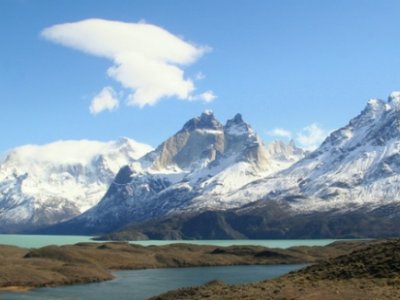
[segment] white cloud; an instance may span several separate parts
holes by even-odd
[[[185,78],[182,67],[193,63],[210,50],[209,48],[196,46],[181,39],[160,27],[142,22],[136,23],[129,23],[97,19],[89,19],[77,22],[56,25],[42,30],[42,36],[50,41],[94,55],[107,58],[113,61],[113,65],[107,71],[108,75],[119,82],[130,91],[127,104],[142,107],[146,105],[153,105],[165,97],[176,97],[182,100],[191,100],[195,98],[206,102],[215,97],[211,91],[198,95],[194,95],[195,86],[190,78]]]
[[[213,93],[214,92],[210,90],[203,93],[193,96],[189,96],[188,100],[195,101],[196,101],[200,100],[208,103],[213,101],[216,97],[217,96]]]
[[[296,140],[302,148],[306,149],[307,150],[314,150],[322,143],[325,138],[329,135],[330,131],[325,130],[320,128],[317,124],[313,123],[305,127],[298,133],[297,132]]]
[[[89,109],[92,114],[97,114],[105,110],[107,110],[111,111],[115,109],[119,106],[119,102],[117,98],[116,99],[116,94],[114,90],[110,87],[106,87],[101,90],[99,94],[98,94],[93,98],[90,106]]]
[[[207,91],[199,95],[199,99],[204,101],[207,102],[212,102],[216,97],[217,96],[213,93],[214,92],[210,90],[208,91]]]
[[[266,132],[267,135],[272,136],[281,137],[290,139],[292,137],[292,133],[289,131],[282,128],[276,128]]]

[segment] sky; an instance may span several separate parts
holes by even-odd
[[[222,123],[240,112],[266,143],[274,139],[295,140],[298,145],[308,149],[315,148],[329,132],[343,126],[363,109],[370,98],[386,99],[391,92],[400,89],[400,27],[398,20],[400,1],[339,0],[335,1],[305,0],[238,0],[234,1],[130,0],[0,0],[0,37],[0,87],[1,127],[0,153],[24,144],[43,144],[59,140],[84,139],[107,141],[125,136],[155,146],[179,130],[186,121],[210,109]]]

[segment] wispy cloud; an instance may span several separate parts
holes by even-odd
[[[97,114],[101,112],[106,110],[111,111],[115,109],[119,106],[119,102],[117,98],[116,99],[116,94],[114,90],[110,87],[104,87],[100,92],[99,94],[98,94],[93,98],[90,106],[89,109],[92,114]]]
[[[294,139],[299,146],[306,150],[312,151],[316,149],[330,133],[330,131],[321,128],[315,122],[301,129],[296,133],[292,133],[291,131],[281,128],[276,128],[266,132],[267,136],[276,137],[290,139]]]
[[[190,96],[189,99],[190,100],[195,101],[199,100],[209,103],[207,102],[212,102],[216,97],[217,96],[213,93],[214,92],[210,90],[205,92],[194,96]]]
[[[43,37],[53,42],[82,51],[89,54],[110,59],[114,63],[107,71],[108,75],[117,81],[125,88],[129,90],[129,94],[127,98],[127,104],[142,107],[146,105],[153,105],[165,97],[175,97],[181,100],[193,100],[212,101],[215,97],[211,90],[198,95],[194,93],[195,87],[192,79],[185,77],[183,67],[194,63],[203,55],[208,52],[211,48],[194,45],[174,35],[160,27],[142,22],[136,23],[129,23],[99,19],[89,19],[77,22],[55,25],[45,29],[41,33]]]
[[[288,130],[286,130],[282,128],[275,128],[271,130],[266,132],[267,135],[274,137],[281,137],[290,139],[292,137],[292,133]]]
[[[329,135],[330,131],[321,128],[315,123],[313,123],[303,128],[296,136],[296,140],[302,148],[306,149],[307,150],[314,150],[322,143],[325,138]]]

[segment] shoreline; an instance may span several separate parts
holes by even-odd
[[[7,287],[0,287],[0,296],[1,294],[1,293],[10,292],[28,292],[36,287],[22,286],[9,286]]]
[[[49,287],[105,281],[113,279],[113,271],[162,268],[173,268],[219,266],[248,265],[256,265],[314,263],[348,253],[356,249],[361,248],[376,242],[370,241],[351,241],[346,242],[335,242],[326,246],[299,246],[286,249],[269,248],[257,246],[228,246],[224,247],[186,244],[173,244],[161,246],[143,246],[121,242],[97,243],[79,243],[74,245],[50,246],[34,249],[29,249],[0,245],[0,263],[2,267],[0,271],[0,292],[15,292],[28,291],[33,288],[42,287]]]
[[[153,300],[164,300],[187,299],[198,300],[206,298],[212,300],[255,299],[283,300],[281,299],[334,300],[340,299],[345,300],[364,299],[379,300],[383,299],[392,300],[400,299],[400,251],[400,239],[394,239],[371,244],[347,254],[328,259],[277,278],[253,283],[229,285],[221,281],[212,281],[202,285],[174,290],[149,298]]]

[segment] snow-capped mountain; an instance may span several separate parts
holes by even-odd
[[[99,204],[82,215],[56,228],[54,232],[107,232],[117,229],[120,231],[110,237],[122,238],[300,238],[377,237],[398,236],[400,209],[400,92],[393,92],[387,101],[372,99],[361,113],[342,128],[333,132],[314,152],[306,154],[292,144],[272,143],[266,149],[248,124],[238,115],[223,126],[209,112],[191,120],[176,134],[131,166],[121,169],[106,195]],[[296,162],[297,157],[304,157]]]
[[[229,194],[251,182],[278,171],[304,156],[304,152],[293,144],[273,143],[267,150],[259,137],[254,131],[249,124],[243,121],[242,116],[238,114],[223,125],[217,120],[211,111],[206,111],[200,116],[192,119],[185,123],[182,129],[164,142],[156,149],[130,165],[121,169],[103,199],[94,207],[83,214],[54,228],[53,232],[84,232],[89,233],[110,231],[130,222],[137,222],[183,212],[189,213],[207,210],[223,210],[240,206],[249,202],[245,199],[227,200]]]
[[[60,141],[44,145],[28,145],[16,148],[8,152],[0,164],[0,231],[5,232],[13,232],[66,220],[83,212],[97,203],[105,193],[116,174],[122,166],[129,164],[153,149],[149,146],[127,138],[122,138],[116,141],[102,142],[85,140],[73,141]]]
[[[332,133],[319,148],[302,160],[283,171],[253,183],[237,191],[230,200],[249,198],[249,200],[265,198],[270,199],[290,199],[290,206],[298,211],[326,211],[332,209],[356,209],[363,206],[374,208],[400,201],[400,92],[392,92],[387,102],[376,99],[371,99],[364,110],[344,127]]]
[[[319,148],[285,170],[255,180],[223,196],[225,203],[249,203],[236,208],[220,211],[212,209],[189,214],[173,214],[167,217],[155,219],[142,223],[133,223],[105,237],[115,239],[214,239],[307,238],[372,238],[399,237],[400,223],[400,92],[393,92],[387,101],[375,99],[370,100],[365,109],[345,126],[334,132],[325,140]],[[282,151],[278,142],[270,146],[268,158],[282,156],[289,157],[292,150]]]

